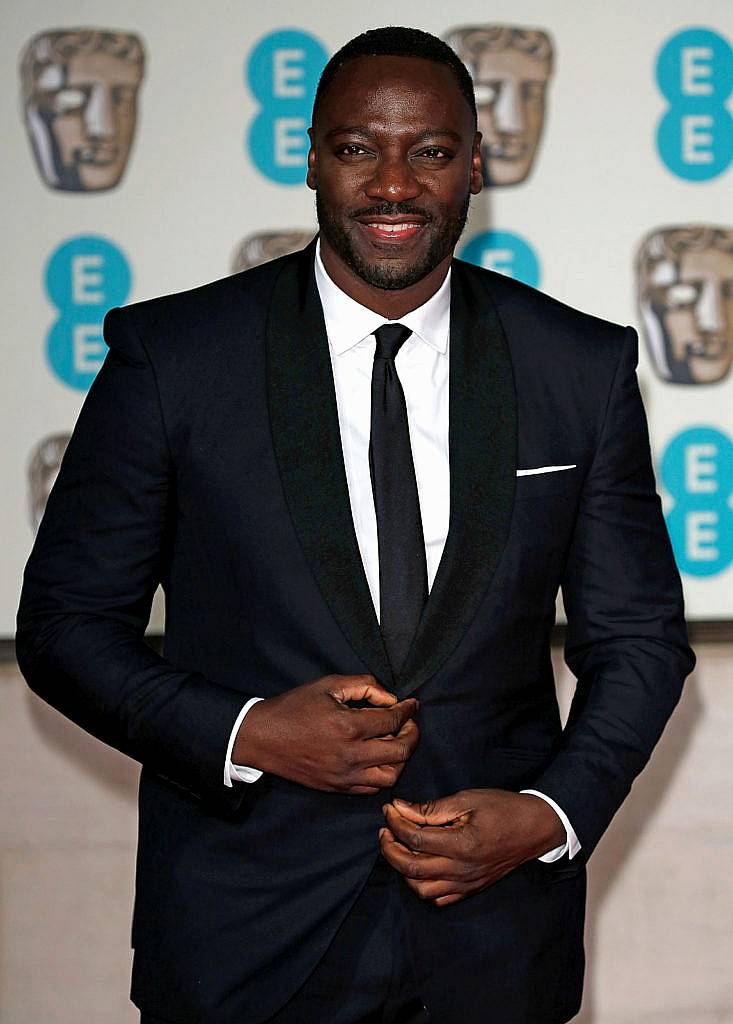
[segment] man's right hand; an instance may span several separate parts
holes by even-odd
[[[414,719],[419,703],[414,697],[400,701],[380,685],[372,675],[340,675],[332,674],[306,683],[275,697],[260,701],[251,708],[241,725],[234,743],[232,761],[272,773],[314,789],[355,794],[374,794],[395,784],[418,741],[419,731]],[[373,707],[349,707],[349,701],[365,701]]]

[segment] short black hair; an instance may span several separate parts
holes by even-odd
[[[315,123],[318,108],[338,71],[348,62],[361,57],[374,56],[400,56],[421,58],[445,65],[453,72],[460,90],[471,110],[476,126],[477,114],[473,83],[469,71],[452,48],[438,37],[419,29],[407,27],[387,26],[366,31],[350,40],[332,56],[322,71],[315,94],[311,121]]]

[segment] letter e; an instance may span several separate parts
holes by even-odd
[[[713,91],[712,82],[702,80],[712,78],[712,70],[711,63],[713,56],[712,48],[705,46],[698,47],[684,47],[681,52],[681,90],[683,95],[692,96],[711,95]]]
[[[718,447],[711,443],[698,443],[685,446],[685,491],[690,494],[715,493],[718,489],[718,484],[716,479]]]
[[[718,538],[718,532],[717,527],[719,518],[717,512],[695,512],[687,513],[685,520],[685,541],[687,557],[692,561],[714,561],[719,558],[719,549],[714,545]]]
[[[98,254],[73,256],[71,261],[72,281],[72,300],[75,305],[96,305],[104,302],[104,295],[100,289],[103,284],[103,274],[99,272],[104,265],[103,257]]]
[[[73,333],[73,366],[76,373],[83,374],[96,373],[101,366],[106,349],[100,324],[79,324],[74,326]]]

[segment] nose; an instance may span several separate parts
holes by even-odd
[[[520,95],[519,83],[514,80],[506,79],[501,83],[498,96],[494,105],[493,112],[497,130],[505,133],[519,134],[524,128],[524,119]]]
[[[84,121],[87,134],[91,137],[110,137],[114,135],[114,122],[110,92],[104,85],[96,84],[92,89],[84,114]]]
[[[709,332],[715,332],[722,329],[724,320],[718,283],[708,278],[703,285],[695,310],[696,319],[700,329]]]
[[[393,202],[397,202],[415,198],[422,192],[422,187],[414,173],[407,156],[403,155],[380,156],[373,175],[365,185],[365,193],[370,198]]]

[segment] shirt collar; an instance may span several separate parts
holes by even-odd
[[[438,291],[422,305],[394,321],[387,320],[379,314],[363,306],[336,285],[328,275],[322,263],[319,238],[316,245],[315,262],[315,277],[323,309],[328,340],[335,354],[339,355],[358,344],[373,333],[381,324],[398,322],[409,328],[415,335],[442,354],[447,352],[450,321],[450,268]]]

